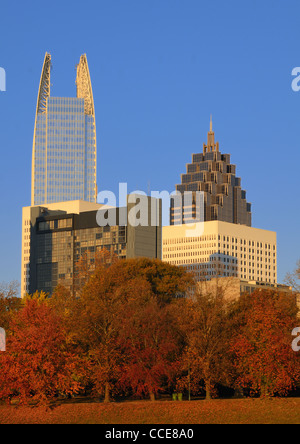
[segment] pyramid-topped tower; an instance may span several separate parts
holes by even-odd
[[[213,130],[211,118],[210,125],[210,130],[208,133],[207,144],[203,143],[203,153],[195,154],[192,155],[192,163],[186,165],[186,173],[181,175],[181,184],[176,185],[176,191],[182,194],[171,201],[170,220],[171,225],[176,225],[186,223],[192,223],[200,220],[196,210],[196,192],[203,192],[204,208],[204,213],[201,218],[203,222],[215,220],[244,225],[251,227],[251,204],[246,201],[246,191],[241,188],[241,179],[236,176],[236,166],[231,164],[230,155],[221,153],[219,149],[219,142],[215,142],[215,134]],[[183,192],[189,192],[192,196],[192,203],[185,207],[183,196]]]

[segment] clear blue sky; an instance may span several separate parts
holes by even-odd
[[[300,0],[209,0],[114,0],[52,1],[47,3],[39,1],[13,1],[1,2],[0,21],[0,64],[7,72],[7,92],[0,92],[0,148],[1,152],[0,197],[1,218],[0,243],[0,281],[20,280],[21,208],[30,204],[32,142],[36,101],[43,59],[46,51],[52,54],[53,65],[51,94],[55,96],[75,96],[75,67],[82,53],[87,54],[92,79],[96,111],[98,150],[98,189],[117,190],[119,181],[129,182],[129,191],[140,189],[147,191],[149,182],[151,189],[173,191],[193,153],[201,151],[209,128],[209,117],[213,113],[214,129],[222,152],[230,153],[248,197],[253,205],[253,226],[278,231],[278,263],[279,281],[283,281],[285,273],[293,269],[300,254],[299,228],[300,94],[291,91],[292,69],[300,65]]]

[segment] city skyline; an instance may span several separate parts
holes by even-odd
[[[36,103],[36,88],[40,71],[40,62],[46,50],[55,55],[55,69],[53,85],[55,96],[72,95],[69,83],[71,69],[81,53],[87,53],[92,73],[99,137],[98,155],[101,159],[97,180],[100,189],[116,190],[119,182],[127,181],[130,189],[152,189],[172,191],[192,153],[201,151],[203,136],[207,131],[208,117],[212,113],[223,151],[231,153],[233,163],[237,164],[250,200],[253,204],[253,226],[273,230],[278,233],[278,261],[279,283],[283,280],[285,273],[293,269],[299,256],[297,191],[299,182],[297,173],[300,133],[300,96],[291,89],[292,69],[298,65],[296,16],[284,11],[276,4],[260,5],[247,3],[248,15],[246,19],[238,5],[230,18],[221,2],[198,6],[195,1],[180,18],[178,2],[165,2],[158,17],[152,7],[132,2],[128,9],[120,7],[116,17],[111,6],[100,4],[97,18],[103,26],[90,26],[93,38],[75,35],[71,25],[66,24],[66,17],[73,18],[70,8],[62,7],[62,16],[58,20],[58,33],[34,40],[34,32],[25,33],[25,23],[29,12],[21,6],[22,14],[16,20],[16,24],[24,34],[24,40],[17,42],[5,23],[1,30],[2,41],[11,42],[5,47],[2,42],[0,65],[5,68],[7,75],[7,90],[0,94],[1,128],[0,141],[3,155],[2,194],[1,204],[10,214],[3,222],[1,242],[5,255],[1,263],[0,281],[19,279],[21,226],[21,207],[30,204],[30,159],[32,140],[33,115]],[[215,35],[203,41],[209,26],[205,23],[198,27],[199,18],[211,14],[215,4],[214,18],[220,32],[232,22],[236,24],[235,33],[228,32],[223,42]],[[263,34],[259,28],[266,11],[272,16],[268,34]],[[285,44],[277,40],[275,31],[280,24],[288,32]],[[133,11],[134,32],[121,39]],[[143,28],[144,13],[152,19],[156,32],[149,25]],[[17,43],[21,46],[17,57],[11,57],[11,51]],[[257,30],[252,40],[248,40],[254,22]],[[3,16],[12,12],[11,6],[5,4]],[[176,35],[173,48],[169,35]],[[143,37],[137,41],[134,37],[137,32]],[[209,70],[203,69],[207,64],[216,68]],[[54,19],[54,12],[50,12],[49,22]],[[296,2],[291,2],[295,9],[300,10]],[[21,72],[16,68],[20,62],[23,67]],[[4,192],[9,183],[11,192]],[[182,24],[178,35],[174,32]],[[96,24],[96,14],[92,21]]]

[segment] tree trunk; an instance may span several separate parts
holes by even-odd
[[[108,382],[105,385],[105,396],[104,403],[109,403],[110,401],[110,386]]]
[[[150,392],[150,398],[151,402],[154,402],[155,400],[155,394],[152,392]]]
[[[266,398],[270,397],[269,388],[268,390],[268,386],[265,382],[264,384],[262,384],[260,393],[260,397],[262,398]]]
[[[210,380],[206,380],[205,383],[206,396],[206,400],[211,400],[211,389]]]
[[[243,398],[244,396],[243,390],[239,387],[236,387],[234,393],[234,398],[239,399],[239,398]]]
[[[266,377],[262,377],[261,380],[261,384],[260,397],[262,398],[266,398],[270,396],[269,391],[269,385],[268,381]]]

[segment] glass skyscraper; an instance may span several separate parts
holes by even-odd
[[[40,83],[37,105],[33,146],[32,169],[32,206],[66,201],[81,200],[92,202],[96,202],[97,195],[96,178],[96,132],[94,104],[90,77],[86,55],[81,56],[77,69],[76,83],[77,89],[77,98],[50,97],[50,88],[51,55],[46,53]]]

